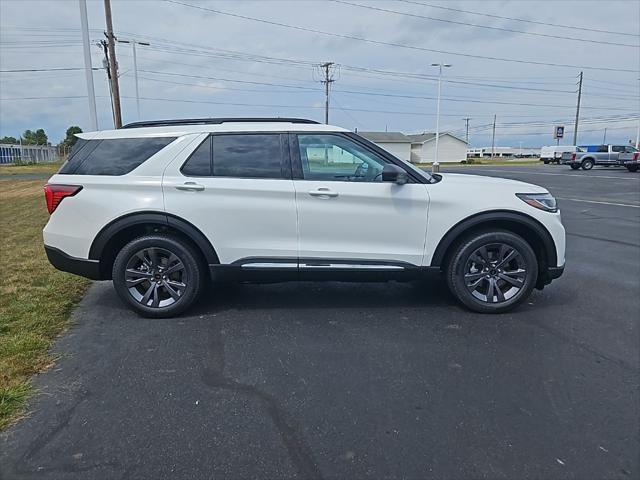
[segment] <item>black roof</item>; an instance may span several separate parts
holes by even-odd
[[[142,121],[125,124],[122,128],[138,128],[164,126],[195,125],[220,124],[225,123],[256,123],[275,122],[286,123],[309,124],[318,124],[319,122],[307,119],[279,117],[268,117],[266,118],[257,117],[253,118],[207,118],[185,119],[160,120]]]

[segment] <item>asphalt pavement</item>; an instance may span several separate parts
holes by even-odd
[[[54,367],[34,379],[40,393],[29,402],[29,415],[0,436],[0,479],[271,479],[275,478],[504,479],[628,479],[640,477],[640,328],[640,175],[613,168],[574,172],[563,166],[457,167],[450,171],[515,178],[544,186],[559,198],[568,237],[566,274],[512,313],[496,316],[472,314],[456,304],[439,275],[417,283],[400,284],[298,283],[263,285],[231,285],[213,292],[185,317],[169,320],[139,319],[119,302],[109,282],[95,283],[73,316],[73,326],[56,342]]]

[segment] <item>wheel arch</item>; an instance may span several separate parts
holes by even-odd
[[[554,242],[548,230],[537,220],[525,214],[511,211],[501,211],[483,212],[467,218],[457,223],[443,236],[435,250],[431,262],[431,266],[443,268],[447,263],[450,255],[459,242],[470,234],[490,228],[496,228],[510,231],[521,236],[531,245],[535,252],[538,260],[540,278],[549,266],[555,266],[557,262],[557,255]]]
[[[199,229],[187,221],[166,213],[153,211],[149,212],[136,212],[125,215],[114,220],[101,229],[93,241],[89,253],[89,259],[100,261],[100,279],[111,279],[111,271],[116,255],[124,245],[134,238],[151,233],[168,233],[180,238],[190,244],[208,265],[219,263],[219,258],[212,244]]]

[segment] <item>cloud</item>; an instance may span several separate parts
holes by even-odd
[[[329,60],[346,65],[397,71],[436,74],[429,64],[447,60],[454,65],[444,73],[447,79],[467,83],[443,83],[442,124],[448,129],[460,134],[464,125],[462,118],[468,115],[474,128],[489,124],[496,113],[501,123],[563,120],[569,126],[575,109],[575,81],[579,70],[494,61],[377,45],[243,20],[165,2],[113,1],[115,33],[122,38],[139,37],[151,45],[137,48],[143,118],[270,115],[322,118],[323,94],[312,64]],[[322,1],[186,2],[307,28],[397,43],[469,54],[582,65],[640,68],[637,49],[583,43],[468,27],[401,16]],[[0,70],[83,66],[77,2],[54,0],[43,2],[24,0],[20,2],[0,2]],[[436,96],[436,82],[342,69],[334,86],[331,117],[335,123],[369,130],[384,129],[407,131],[434,129],[435,101],[428,99],[358,95],[347,91],[430,97]],[[76,96],[87,94],[83,70],[64,72],[0,73],[0,100],[0,123],[0,135],[17,135],[27,128],[45,127],[52,139],[61,138],[70,124],[88,125],[87,99],[7,100],[11,98]],[[438,3],[450,7],[512,17],[606,29],[600,18],[616,18],[615,31],[637,31],[638,2],[590,2],[587,9],[563,2],[523,2],[487,1],[471,5],[467,2]],[[585,70],[584,118],[637,113],[637,75]],[[628,43],[629,37],[574,31],[381,0],[376,6],[459,21],[522,30]],[[124,122],[137,120],[131,46],[118,44],[117,49],[120,71]],[[112,121],[105,70],[94,71],[100,128],[110,128]],[[550,143],[550,135],[525,136],[548,127],[524,127],[497,139],[502,146],[505,142]],[[103,39],[104,15],[102,2],[88,2],[92,42]],[[472,133],[475,144],[490,142],[490,128]],[[93,67],[102,67],[102,50],[91,46]],[[587,130],[604,127],[604,123],[585,126],[585,139],[601,135]],[[623,128],[607,134],[614,141],[630,134]],[[484,86],[478,84],[537,89],[525,90]],[[633,130],[635,123],[631,121],[621,125]]]

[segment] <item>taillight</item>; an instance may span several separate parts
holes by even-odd
[[[637,161],[640,157],[640,152],[635,152],[632,159],[633,161]]]
[[[83,186],[72,185],[45,184],[44,189],[47,207],[49,214],[52,214],[56,209],[62,200],[66,197],[73,196],[79,192]]]
[[[573,153],[572,156],[572,160],[575,160],[576,158],[576,153]]]

